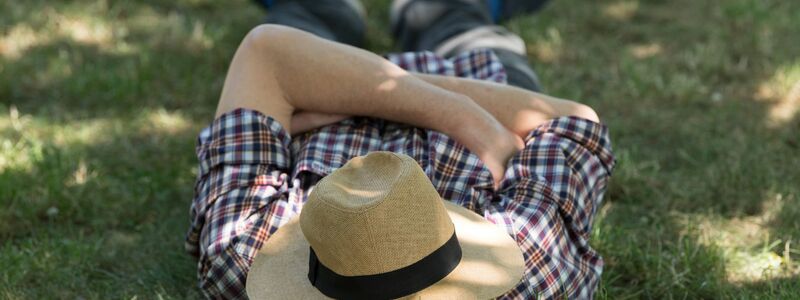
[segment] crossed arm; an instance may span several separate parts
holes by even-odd
[[[273,118],[292,133],[307,130],[339,120],[349,115],[370,116],[437,130],[449,135],[475,153],[489,168],[496,182],[501,179],[508,159],[522,147],[522,136],[547,120],[559,116],[574,115],[595,121],[599,118],[589,107],[575,102],[554,98],[513,87],[475,80],[409,73],[374,54],[364,50],[325,40],[299,30],[276,25],[261,25],[252,30],[240,45],[230,65],[217,111],[217,116],[237,108],[253,109]]]

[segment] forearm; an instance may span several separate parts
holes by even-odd
[[[271,47],[270,52],[275,58],[275,66],[278,71],[276,78],[289,104],[296,109],[335,114],[370,116],[409,124],[441,131],[468,145],[475,134],[496,132],[500,124],[485,110],[465,95],[446,90],[421,80],[375,54],[353,47],[320,39],[304,32],[288,29],[288,33],[280,36],[282,44]],[[466,125],[475,126],[479,132],[464,132]]]
[[[371,116],[437,130],[449,135],[477,155],[485,164],[497,184],[503,176],[507,160],[523,146],[522,141],[476,102],[464,94],[441,88],[412,75],[377,55],[353,47],[324,40],[299,30],[273,25],[261,25],[250,32],[237,50],[230,65],[217,110],[217,116],[238,108],[257,110],[274,119],[291,133],[294,119],[307,127],[315,124],[303,124],[300,112],[312,113],[311,120],[327,122],[312,114]],[[341,116],[325,116],[334,120]]]
[[[515,87],[486,81],[436,75],[418,74],[413,75],[435,85],[450,91],[466,95],[494,116],[497,120],[514,133],[522,136],[550,119],[565,116],[576,116],[599,122],[598,116],[590,107],[573,101],[561,99]]]
[[[315,112],[329,114],[370,116],[409,124],[418,127],[430,128],[445,133],[464,145],[490,164],[496,174],[516,144],[513,134],[484,109],[467,96],[440,88],[412,75],[386,60],[367,51],[325,40],[299,30],[273,25],[261,25],[250,32],[237,50],[228,72],[217,111],[217,116],[237,108],[245,108],[257,110],[277,120],[288,132],[292,133],[292,121],[295,112]]]

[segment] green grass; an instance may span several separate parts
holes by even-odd
[[[800,297],[800,39],[800,2],[783,0],[667,1],[659,0],[597,1],[557,0],[536,16],[517,18],[505,24],[526,39],[533,64],[549,93],[590,103],[610,127],[619,164],[595,224],[593,243],[607,261],[598,299],[689,298],[791,299]],[[182,252],[195,173],[194,137],[211,118],[228,63],[239,40],[264,14],[248,1],[34,1],[0,1],[0,267],[0,298],[21,299],[58,298],[196,298],[194,259]],[[380,52],[393,49],[387,30],[387,0],[366,1],[370,20],[369,48]]]

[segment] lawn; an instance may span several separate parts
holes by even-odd
[[[554,0],[538,15],[513,19],[505,24],[526,39],[531,60],[548,93],[593,105],[610,129],[619,163],[595,224],[592,243],[607,260],[598,299],[675,298],[800,299],[800,0],[604,0],[600,1]],[[0,298],[18,299],[197,298],[194,259],[183,252],[183,238],[189,223],[188,211],[197,167],[193,151],[196,133],[211,120],[229,59],[242,36],[265,15],[249,1],[178,0],[174,1],[0,1]],[[366,1],[370,25],[369,48],[379,52],[394,49],[387,30],[388,0]]]

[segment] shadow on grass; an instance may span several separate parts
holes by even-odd
[[[183,237],[189,224],[188,206],[192,198],[195,160],[192,156],[194,136],[198,129],[194,126],[182,126],[178,130],[152,127],[146,123],[154,118],[143,117],[106,123],[86,139],[69,137],[66,143],[57,145],[51,142],[40,143],[33,137],[23,137],[18,143],[31,144],[30,162],[0,171],[0,196],[3,200],[1,238],[4,242],[0,261],[7,268],[1,284],[17,289],[11,295],[25,298],[58,297],[62,298],[124,296],[140,295],[144,290],[153,295],[194,295],[194,260],[183,252]],[[38,125],[43,129],[45,121],[39,120]],[[30,121],[30,128],[35,128],[36,121]]]
[[[610,128],[619,163],[606,196],[606,203],[593,236],[593,243],[607,261],[601,295],[610,298],[715,298],[759,291],[758,284],[729,285],[727,277],[738,272],[730,261],[732,253],[742,255],[761,251],[783,260],[778,268],[785,269],[788,261],[797,261],[800,255],[793,251],[786,260],[781,253],[787,241],[795,250],[800,236],[800,186],[798,147],[798,102],[789,91],[800,79],[797,73],[800,41],[788,37],[797,35],[796,2],[735,0],[723,3],[696,1],[606,1],[591,2],[555,1],[537,16],[512,20],[508,25],[526,39],[532,60],[548,91],[558,96],[582,100],[594,107]],[[774,248],[757,250],[775,242]],[[788,293],[800,293],[796,287]]]
[[[237,16],[229,16],[225,13],[232,7],[209,1],[180,1],[166,5],[162,2],[133,3],[121,2],[112,4],[87,1],[82,2],[54,3],[46,1],[31,1],[24,10],[15,5],[8,8],[16,13],[0,36],[5,47],[0,49],[0,103],[14,105],[22,112],[55,119],[125,116],[130,111],[145,108],[160,108],[183,111],[196,117],[208,117],[207,112],[214,106],[223,82],[229,59],[241,38],[253,24],[248,18],[257,20],[258,12],[241,13]]]
[[[229,60],[244,33],[257,21],[256,13],[236,5],[211,1],[131,2],[76,1],[72,2],[32,1],[1,5],[0,56],[0,197],[0,265],[6,267],[0,278],[0,298],[126,298],[137,297],[197,298],[195,260],[183,252],[183,238],[189,224],[188,208],[193,195],[196,160],[193,155],[196,134],[211,118]]]

